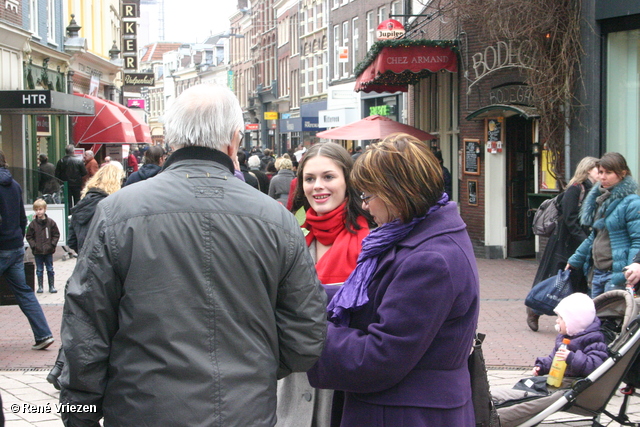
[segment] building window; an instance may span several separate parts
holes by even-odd
[[[301,34],[304,35],[307,33],[307,26],[306,9],[303,9],[300,13],[300,20]]]
[[[334,45],[333,54],[333,61],[334,65],[333,70],[333,78],[338,80],[339,76],[339,56],[340,40],[339,25],[335,25],[333,28]]]
[[[37,36],[38,34],[38,1],[36,0],[30,0],[29,2],[30,14],[30,28],[29,28],[32,33]]]
[[[640,127],[638,119],[640,115],[640,29],[610,33],[607,37],[606,104],[606,152],[618,152],[624,155],[633,176],[640,174]]]
[[[367,42],[367,51],[370,50],[375,40],[374,36],[375,34],[375,30],[377,26],[374,20],[374,11],[369,11],[366,16],[367,34],[366,32]]]
[[[46,40],[50,43],[56,43],[56,19],[55,0],[48,0],[48,40]]]
[[[352,62],[352,69],[354,72],[357,65],[360,60],[359,53],[359,38],[358,17],[352,19],[352,30],[353,34],[352,39],[352,56],[351,54]]]
[[[388,19],[386,15],[386,6],[383,6],[378,9],[378,24],[387,19]]]
[[[399,1],[395,1],[391,3],[391,15],[397,15],[401,14],[401,8],[400,3]],[[391,16],[391,18],[399,20],[399,17],[393,16]]]
[[[333,0],[333,9],[335,9],[339,7],[340,5],[340,0]]]
[[[322,57],[323,59],[322,63],[323,71],[323,78],[322,93],[326,93],[328,89],[328,83],[329,67],[328,54],[326,49],[325,48],[322,52]]]
[[[346,49],[348,54],[349,50],[349,21],[345,21],[342,25],[343,25],[343,40],[342,47]],[[346,62],[342,62],[342,76],[344,77],[348,77],[349,75],[349,67],[348,58]],[[349,54],[348,57],[350,56]]]

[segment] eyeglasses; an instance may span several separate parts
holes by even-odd
[[[243,131],[241,130],[238,131],[240,135],[239,147],[240,145],[241,147],[244,139],[244,135],[245,136]]]
[[[365,193],[361,193],[360,196],[359,196],[363,203],[367,205],[369,204],[371,200],[372,200],[379,196],[374,195],[366,196]]]

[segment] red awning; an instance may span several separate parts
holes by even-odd
[[[117,107],[102,99],[88,95],[75,93],[74,95],[83,97],[95,103],[95,116],[79,116],[73,118],[73,139],[76,144],[131,144],[137,142],[135,136],[132,124]]]
[[[407,92],[409,84],[415,84],[421,79],[433,73],[443,70],[457,72],[457,55],[451,47],[446,47],[415,44],[421,42],[412,40],[413,44],[405,45],[398,45],[382,47],[377,55],[366,68],[356,78],[355,91],[374,92],[391,92],[400,91]],[[433,44],[429,41],[424,42],[428,44]]]
[[[117,103],[113,101],[108,100],[105,101],[115,106],[120,109],[123,114],[132,124],[135,138],[138,143],[144,143],[151,144],[152,142],[149,126],[140,119],[137,114],[133,112],[128,108],[121,104]]]

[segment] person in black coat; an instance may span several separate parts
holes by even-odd
[[[258,181],[258,189],[265,194],[268,194],[268,192],[270,181],[266,174],[260,170],[261,161],[258,155],[252,155],[247,162],[249,168],[249,172],[254,175],[255,175]]]
[[[160,146],[151,146],[145,151],[144,158],[144,164],[140,167],[138,171],[131,173],[123,186],[125,186],[148,179],[158,174],[160,171],[164,162],[165,156],[164,149]]]
[[[80,195],[83,185],[82,179],[87,173],[84,162],[81,158],[75,157],[74,152],[76,147],[72,144],[69,144],[65,149],[66,155],[58,161],[55,171],[55,177],[63,181],[68,182],[68,193],[67,202],[69,207],[74,206],[80,199]]]
[[[548,240],[533,283],[533,287],[543,280],[558,274],[558,270],[563,270],[569,258],[588,236],[589,232],[588,228],[582,226],[579,221],[579,213],[583,198],[589,191],[598,178],[597,158],[591,157],[585,157],[580,161],[572,178],[560,198],[559,207],[560,218],[555,230]],[[587,292],[586,283],[583,276],[576,270],[572,275],[572,282],[574,291]],[[539,315],[527,307],[527,325],[534,331],[538,330]]]
[[[55,167],[52,163],[48,162],[48,156],[42,152],[39,156],[40,164],[38,168],[39,172],[39,188],[38,188],[42,195],[49,194],[53,198],[56,203],[60,202],[57,196],[60,189],[60,185],[57,178],[55,176]]]

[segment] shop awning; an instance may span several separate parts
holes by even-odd
[[[478,109],[466,117],[466,120],[478,120],[487,118],[502,117],[508,118],[512,116],[519,115],[527,119],[538,118],[540,116],[535,107],[510,104],[495,104]]]
[[[107,102],[117,107],[122,113],[132,124],[132,125],[136,140],[139,143],[144,143],[151,144],[152,140],[150,131],[149,126],[145,123],[133,112],[127,107],[121,104],[117,103],[113,101],[107,100]]]
[[[73,120],[73,139],[76,144],[131,144],[137,142],[135,136],[132,124],[122,113],[119,108],[102,99],[89,95],[76,93],[75,96],[84,98],[91,100],[95,103],[95,115],[87,117],[75,117]]]
[[[0,92],[0,114],[54,115],[95,115],[94,104],[69,94],[50,90],[6,90]]]
[[[421,79],[433,73],[443,70],[457,72],[457,41],[429,40],[402,40],[386,40],[375,43],[368,53],[366,58],[356,69],[356,78],[355,91],[374,92],[386,92],[407,91],[409,85],[415,84]]]

